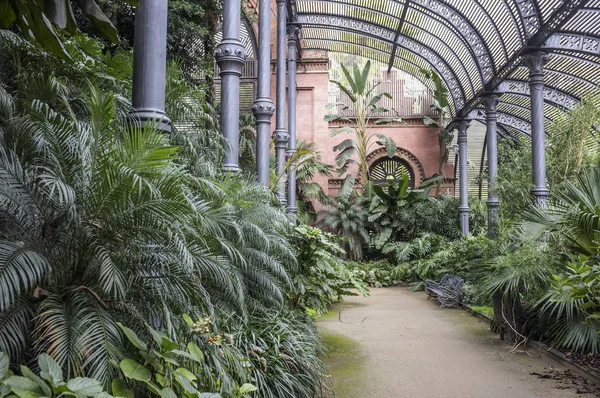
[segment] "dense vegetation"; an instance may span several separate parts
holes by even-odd
[[[205,88],[192,84],[173,62],[168,69],[166,110],[174,123],[173,133],[167,136],[150,126],[142,129],[129,124],[132,54],[126,47],[106,48],[104,42],[82,35],[61,39],[69,60],[48,52],[11,31],[0,30],[0,177],[0,392],[4,393],[51,395],[51,390],[89,396],[203,396],[244,397],[312,397],[324,381],[325,370],[319,356],[321,347],[312,316],[355,288],[367,295],[363,282],[351,280],[339,257],[343,252],[330,235],[292,224],[276,198],[249,174],[220,175],[221,143],[217,111],[210,105]]]

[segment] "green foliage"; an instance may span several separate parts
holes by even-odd
[[[372,199],[369,208],[369,216],[368,220],[371,224],[374,232],[370,244],[379,250],[387,244],[400,241],[406,238],[404,227],[403,213],[410,210],[419,203],[435,199],[429,197],[429,192],[436,179],[428,180],[416,189],[410,190],[408,185],[409,177],[407,174],[403,174],[400,180],[396,182],[389,179],[386,189],[372,183],[371,188],[375,194]]]
[[[547,157],[547,176],[550,187],[555,191],[560,191],[563,182],[573,179],[580,171],[584,167],[598,162],[600,153],[598,149],[598,136],[600,124],[600,111],[597,106],[600,95],[596,94],[592,96],[584,97],[574,110],[560,114],[548,130]]]
[[[449,106],[449,92],[445,82],[439,74],[433,69],[422,69],[421,72],[425,78],[431,80],[434,86],[433,93],[433,102],[430,106],[434,114],[437,115],[437,121],[428,116],[424,117],[424,124],[430,127],[434,127],[438,129],[439,159],[438,170],[438,176],[444,176],[444,164],[448,161],[449,147],[453,139],[452,130],[447,129],[450,117]],[[438,194],[441,186],[441,180],[437,185],[436,194]]]
[[[600,353],[600,321],[600,274],[597,263],[597,259],[591,259],[586,256],[581,255],[572,260],[560,275],[554,275],[550,288],[545,296],[540,299],[536,305],[541,317],[550,327],[550,333],[554,345],[580,353]]]
[[[500,199],[500,220],[504,226],[509,226],[514,223],[520,221],[523,211],[529,207],[531,203],[531,195],[532,181],[531,172],[532,162],[531,143],[521,137],[514,140],[507,139],[501,140],[498,144],[498,174],[494,185],[491,189],[497,193]]]
[[[549,205],[544,208],[536,208],[532,207],[525,213],[525,217],[528,222],[524,225],[526,229],[537,234],[550,234],[557,247],[566,248],[575,252],[590,256],[598,253],[598,242],[600,242],[600,216],[598,210],[600,206],[600,163],[586,168],[571,181],[564,182],[561,191],[556,193]]]
[[[335,302],[342,300],[343,296],[357,296],[356,290],[367,297],[369,293],[364,283],[345,267],[343,262],[338,256],[343,254],[343,250],[335,242],[337,237],[312,227],[304,225],[294,228],[292,240],[295,243],[298,261],[301,268],[299,273],[294,278],[294,289],[293,304],[315,309],[320,313],[327,312],[328,308]]]
[[[0,351],[0,396],[19,397],[48,397],[48,398],[65,396],[88,397],[111,398],[112,396],[106,392],[101,382],[97,380],[85,377],[78,377],[67,380],[64,380],[62,369],[56,361],[49,355],[42,353],[38,358],[38,367],[40,371],[39,376],[34,373],[26,366],[20,365],[21,376],[16,375],[9,370],[10,358],[6,353]]]
[[[396,285],[402,282],[405,276],[402,273],[402,269],[390,263],[386,260],[380,260],[378,261],[363,262],[347,261],[344,263],[345,267],[350,270],[354,278],[363,281],[368,287],[383,287]]]
[[[379,125],[402,121],[398,114],[394,109],[377,105],[383,97],[392,98],[389,93],[374,93],[378,85],[369,88],[371,62],[367,61],[362,71],[358,64],[353,65],[352,73],[342,64],[340,65],[347,84],[341,81],[331,80],[337,87],[349,97],[351,104],[347,105],[343,103],[333,103],[327,104],[327,111],[336,108],[340,113],[326,115],[324,120],[329,122],[336,121],[356,123],[353,127],[345,126],[331,132],[332,137],[344,133],[351,133],[353,137],[343,141],[333,148],[334,152],[339,152],[336,156],[336,163],[338,176],[344,175],[352,165],[358,164],[360,183],[364,185],[369,181],[369,173],[367,159],[367,155],[371,152],[374,145],[385,147],[390,158],[394,156],[397,146],[392,139],[382,134],[370,134],[370,125],[376,113],[395,113],[396,117],[378,118],[374,123]],[[355,120],[342,116],[343,111],[351,110]]]
[[[78,25],[70,0],[44,0],[40,1],[24,0],[18,1],[0,0],[0,29],[5,29],[16,23],[25,37],[32,41],[38,42],[46,49],[56,55],[65,59],[69,59],[69,55],[63,44],[56,27],[72,35],[78,33]],[[118,43],[118,31],[94,0],[82,0],[77,3],[81,11],[87,18],[97,32],[113,43]],[[139,3],[134,0],[125,0],[130,6]]]
[[[143,130],[127,125],[131,53],[122,50],[103,54],[100,43],[81,35],[64,43],[75,63],[63,61],[6,31],[0,31],[0,82],[0,125],[5,143],[0,152],[0,289],[0,350],[10,354],[13,366],[32,361],[46,351],[59,365],[66,378],[91,377],[106,385],[123,373],[112,364],[131,359],[150,370],[152,383],[161,388],[184,388],[171,368],[164,368],[173,359],[167,345],[147,350],[164,366],[162,370],[146,363],[139,350],[126,343],[118,322],[136,333],[148,348],[145,324],[160,325],[170,342],[185,341],[184,352],[192,340],[206,358],[195,373],[204,388],[227,397],[240,393],[247,382],[260,388],[253,396],[280,397],[290,390],[295,397],[312,397],[320,385],[324,370],[318,358],[319,341],[311,319],[287,308],[298,266],[288,235],[292,226],[271,193],[245,176],[218,176],[221,151],[216,114],[201,89],[193,86],[171,64],[167,81],[167,111],[174,121],[174,131],[169,137],[149,126]],[[191,332],[178,316],[188,312],[193,318],[208,317],[214,329],[200,336]],[[262,357],[251,357],[254,346],[265,346],[272,358],[266,371],[260,365]],[[127,370],[129,375],[146,379],[147,374]],[[175,378],[161,386],[167,371]]]
[[[370,238],[366,226],[368,213],[359,200],[354,189],[354,177],[348,176],[344,181],[340,190],[331,204],[326,204],[319,213],[320,219],[316,224],[324,230],[335,234],[344,239],[344,245],[345,251],[350,259],[354,260],[361,259],[363,254],[363,247],[368,243]]]

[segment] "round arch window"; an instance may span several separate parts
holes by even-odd
[[[376,184],[384,187],[388,185],[388,180],[398,181],[401,178],[402,174],[409,174],[409,187],[414,190],[415,179],[412,167],[404,160],[397,157],[392,158],[384,157],[374,162],[370,168],[370,180]]]

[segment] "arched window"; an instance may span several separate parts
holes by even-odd
[[[388,179],[390,178],[394,181],[398,181],[401,177],[403,173],[409,175],[409,187],[413,190],[415,182],[414,173],[412,167],[404,160],[398,157],[388,158],[389,157],[384,157],[374,162],[370,168],[370,180],[379,185],[384,187],[388,185]]]

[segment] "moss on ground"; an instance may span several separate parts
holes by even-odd
[[[365,363],[365,359],[360,350],[359,344],[357,341],[343,335],[321,331],[320,334],[322,338],[326,351],[323,358],[330,374],[333,387],[333,393],[325,394],[324,397],[335,397],[342,398],[363,397],[362,384],[362,379]],[[329,311],[334,313],[337,317],[337,312]]]

